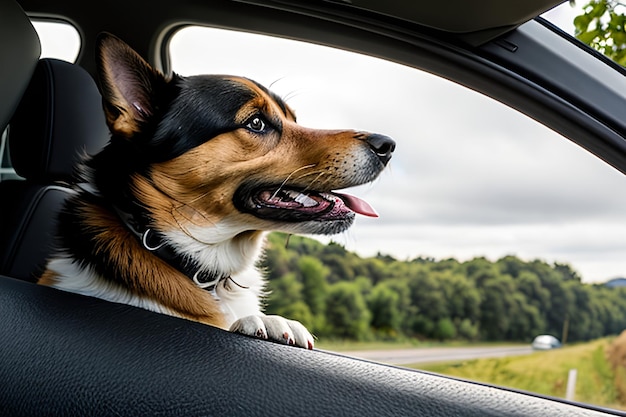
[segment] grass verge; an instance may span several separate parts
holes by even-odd
[[[626,405],[619,402],[615,381],[615,375],[606,357],[606,349],[612,340],[605,338],[587,343],[568,346],[556,350],[536,352],[530,355],[503,358],[483,359],[449,363],[407,365],[410,367],[471,380],[538,393],[551,396],[565,398],[569,369],[577,369],[578,374],[574,401],[583,402],[618,409],[626,409]]]

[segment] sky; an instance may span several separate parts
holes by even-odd
[[[374,205],[381,217],[374,219],[359,216],[351,230],[331,239],[364,256],[372,256],[379,252],[404,260],[421,256],[442,259],[453,257],[462,261],[481,256],[494,260],[507,255],[515,255],[525,260],[537,259],[570,264],[586,282],[600,282],[626,274],[626,191],[626,177],[546,127],[488,98],[443,79],[403,66],[339,50],[286,40],[205,28],[189,28],[177,33],[171,43],[173,69],[183,75],[210,73],[242,75],[262,83],[283,97],[296,111],[300,125],[318,128],[347,128],[382,133],[396,139],[397,149],[388,168],[374,183],[348,190]],[[549,18],[571,32],[575,10],[565,3],[562,11],[551,11]]]

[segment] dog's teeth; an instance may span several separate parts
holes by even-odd
[[[300,193],[296,191],[288,190],[289,191],[285,191],[285,196],[297,201],[297,198],[301,195]]]
[[[304,194],[300,193],[299,195],[295,197],[295,201],[301,204],[305,207],[312,207],[316,205],[317,205],[317,201]]]

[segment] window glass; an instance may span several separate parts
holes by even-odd
[[[350,232],[333,239],[367,257],[383,251],[401,259],[410,259],[420,254],[442,258],[467,259],[476,256],[496,258],[509,254],[573,264],[587,282],[601,281],[626,273],[626,261],[610,256],[607,246],[626,249],[625,226],[615,226],[615,220],[626,220],[626,194],[612,191],[626,185],[623,175],[553,131],[487,97],[430,74],[383,60],[326,47],[283,39],[203,27],[189,27],[176,32],[170,43],[172,69],[179,74],[217,73],[242,75],[264,84],[283,97],[295,110],[301,125],[323,128],[352,128],[388,134],[399,144],[388,170],[374,184],[361,187],[355,191],[371,201],[380,214],[378,219],[359,218]],[[581,250],[589,244],[590,251]]]
[[[13,179],[18,178],[12,166],[9,156],[7,145],[7,130],[4,130],[0,135],[0,181],[8,179]]]
[[[446,366],[423,365],[424,351],[409,357],[371,351],[350,354],[566,398],[567,375],[572,363],[580,364],[576,400],[609,406],[620,406],[615,396],[591,397],[600,378],[615,393],[616,378],[604,353],[613,339],[607,337],[626,328],[626,292],[599,285],[626,274],[626,192],[626,177],[587,152],[535,121],[482,95],[435,76],[387,61],[325,47],[270,37],[202,27],[187,27],[174,34],[169,45],[173,70],[180,74],[219,73],[245,76],[258,81],[283,97],[296,112],[301,125],[317,128],[349,128],[386,134],[397,140],[397,148],[389,167],[375,183],[349,190],[370,202],[380,214],[379,218],[358,217],[350,231],[331,238],[270,236],[270,249],[264,264],[269,276],[268,312],[300,320],[318,336],[318,347],[343,350],[373,342],[396,347],[439,343],[510,342],[519,359],[479,359],[463,357]],[[534,339],[542,334],[557,337],[559,344],[541,343],[546,337]],[[537,352],[563,345],[558,352]]]
[[[81,43],[80,36],[76,28],[68,23],[60,21],[55,21],[33,20],[32,22],[39,36],[42,50],[41,54],[41,58],[54,58],[64,60],[70,62],[75,62],[79,54]]]
[[[81,44],[80,40],[80,36],[76,28],[68,23],[56,20],[33,20],[32,23],[39,36],[41,47],[41,58],[52,58],[59,59],[70,62],[75,62],[78,56]],[[6,130],[0,134],[0,181],[19,177],[15,173],[11,163],[6,140]]]
[[[583,6],[587,2],[578,1],[574,2],[565,2],[543,14],[542,17],[572,36],[575,36],[575,28],[574,21],[576,17],[584,13]]]

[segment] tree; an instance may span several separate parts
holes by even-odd
[[[327,284],[326,280],[329,274],[329,270],[316,258],[309,256],[304,256],[298,260],[297,264],[302,280],[303,287],[302,291],[303,299],[309,306],[313,314],[319,314],[323,313],[325,306],[325,298],[327,290]]]
[[[486,340],[506,340],[506,337],[510,330],[511,322],[513,318],[518,312],[516,302],[513,296],[515,292],[515,285],[513,279],[507,275],[501,275],[484,280],[481,286],[483,296],[481,306],[480,329],[482,338]]]
[[[482,257],[461,263],[453,259],[417,258],[407,262],[380,255],[368,258],[362,258],[337,244],[326,245],[309,238],[271,233],[266,257],[262,266],[268,269],[270,295],[267,299],[267,312],[298,320],[320,337],[334,337],[360,340],[374,336],[389,339],[415,337],[446,340],[455,337],[472,340],[529,340],[538,334],[549,333],[574,341],[581,341],[621,332],[626,326],[626,289],[585,284],[577,272],[566,264],[550,264],[541,260],[525,261],[514,256],[506,256],[494,262]]]
[[[291,254],[285,246],[286,236],[282,234],[275,233],[268,236],[267,245],[268,249],[261,261],[261,269],[265,271],[267,277],[270,281],[280,277],[288,273],[291,269],[289,263]]]
[[[458,336],[465,339],[470,340],[475,340],[479,333],[477,325],[473,323],[468,319],[464,319],[459,322],[457,326],[458,332]]]
[[[460,273],[453,273],[449,270],[436,276],[441,286],[441,290],[446,301],[447,311],[449,317],[455,322],[459,321],[466,318],[475,323],[479,319],[481,298],[478,290],[472,281]]]
[[[498,260],[496,264],[502,274],[506,274],[512,276],[510,277],[516,278],[527,268],[527,264],[523,261],[515,256],[509,255]]]
[[[550,292],[550,308],[545,312],[546,328],[546,333],[560,335],[569,325],[570,315],[576,307],[574,296],[571,290],[572,286],[582,285],[573,281],[572,284],[565,285],[562,275],[550,269],[545,274],[540,272],[541,264],[535,263],[537,268],[535,271],[542,281],[542,286]]]
[[[525,295],[520,292],[516,292],[511,296],[512,304],[509,314],[511,318],[510,325],[505,338],[507,340],[530,341],[538,334],[545,333],[545,322],[543,318],[540,314],[538,308],[528,302]]]
[[[332,326],[332,335],[338,337],[346,339],[363,340],[369,338],[369,325],[371,317],[364,299],[357,284],[349,282],[340,282],[330,286],[327,301],[326,317],[328,325]]]
[[[344,281],[352,281],[356,278],[355,272],[346,261],[346,257],[335,253],[331,253],[329,254],[324,254],[321,260],[330,270],[330,274],[327,280],[331,283],[334,283]]]
[[[436,275],[427,270],[420,268],[415,271],[414,275],[410,276],[408,283],[411,304],[416,307],[417,312],[412,318],[410,326],[412,333],[425,337],[433,337],[437,321],[443,318],[449,318],[446,299],[441,289],[441,283],[437,280]]]
[[[516,279],[519,291],[525,295],[529,303],[535,306],[541,314],[545,314],[551,307],[550,291],[543,287],[539,278],[534,272],[526,270],[520,272]]]
[[[298,260],[297,264],[302,280],[302,299],[308,306],[313,317],[313,331],[317,332],[324,328],[325,321],[324,316],[326,306],[327,286],[326,280],[329,274],[329,269],[322,264],[318,259],[311,256],[303,256]]]
[[[373,289],[367,300],[367,303],[372,316],[371,325],[375,330],[384,335],[389,336],[398,336],[403,319],[402,311],[400,309],[400,295],[391,287],[385,283],[379,283]]]
[[[297,279],[295,273],[289,273],[270,282],[267,312],[271,314],[280,314],[283,309],[290,304],[302,300],[302,284]]]
[[[563,281],[576,281],[577,283],[581,283],[582,279],[580,276],[570,265],[566,264],[555,263],[553,269],[557,272],[562,276]]]
[[[395,260],[389,261],[387,263],[383,261],[378,254],[376,258],[363,259],[363,264],[367,276],[371,279],[374,285],[375,285],[382,281],[386,278],[386,272],[388,265],[395,262]]]
[[[443,318],[438,320],[436,324],[435,331],[435,337],[441,341],[455,338],[457,334],[457,330],[453,322],[448,318]]]
[[[485,258],[479,257],[480,258],[475,258],[463,264],[466,276],[475,282],[476,286],[480,288],[484,282],[497,277],[502,274],[494,264]]]
[[[574,19],[575,35],[581,41],[589,45],[621,65],[626,65],[626,4],[618,0],[592,0],[583,7],[584,14],[578,16]]]

